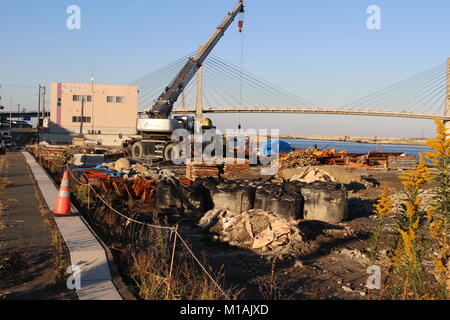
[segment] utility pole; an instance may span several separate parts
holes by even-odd
[[[81,103],[81,113],[80,130],[80,135],[83,135],[83,130],[84,110],[84,106],[85,98],[83,95]]]
[[[12,116],[13,102],[13,98],[10,98],[10,116],[9,120],[10,128],[12,128]]]
[[[20,104],[18,104],[18,108],[17,121],[20,121]]]
[[[40,128],[40,120],[41,116],[40,118],[41,102],[41,84],[39,84],[39,88],[38,101],[38,128]]]
[[[95,92],[94,88],[95,76],[95,72],[96,68],[94,68],[92,69],[91,80],[91,89],[92,93],[91,102],[91,130],[93,134],[94,132],[95,125],[95,121],[96,117],[94,115]]]
[[[42,88],[43,92],[43,96],[42,100],[43,98],[42,106],[43,108],[42,109],[43,111],[42,118],[45,118],[45,104],[46,92],[46,88],[44,85]]]
[[[201,123],[203,119],[203,70],[203,66],[200,66],[197,73],[198,76],[197,81],[197,90],[196,105],[195,122],[195,126],[198,134],[199,133],[201,132]]]

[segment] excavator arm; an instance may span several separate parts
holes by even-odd
[[[216,45],[224,35],[226,31],[233,22],[239,13],[244,12],[244,0],[239,0],[239,2],[232,12],[229,12],[226,17],[216,29],[212,36],[208,40],[199,50],[195,57],[190,58],[186,64],[172,82],[159,97],[148,114],[149,118],[162,119],[169,119],[174,105],[183,91],[195,75],[198,70]]]

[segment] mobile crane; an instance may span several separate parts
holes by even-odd
[[[213,49],[224,35],[224,34],[239,14],[244,12],[244,0],[240,0],[233,11],[228,13],[226,17],[216,29],[212,35],[208,40],[199,50],[195,56],[190,58],[178,74],[160,96],[155,101],[153,106],[148,110],[140,112],[137,122],[137,132],[140,138],[135,138],[127,143],[130,149],[133,159],[138,160],[146,160],[148,159],[170,161],[172,151],[178,143],[171,141],[172,133],[178,129],[186,129],[193,133],[195,126],[195,122],[194,117],[171,117],[171,115],[174,105],[183,91],[195,75]],[[239,21],[239,30],[241,33],[243,21]]]

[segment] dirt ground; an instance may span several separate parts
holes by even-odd
[[[259,299],[263,298],[276,299],[325,299],[330,300],[378,298],[379,292],[368,292],[365,286],[369,275],[366,269],[371,265],[365,254],[368,247],[370,236],[375,224],[373,205],[381,194],[385,184],[389,187],[392,193],[399,193],[402,188],[399,171],[350,169],[342,167],[319,167],[347,186],[349,201],[349,217],[347,221],[336,225],[310,221],[301,221],[298,226],[307,236],[304,252],[296,256],[274,261],[269,257],[263,257],[252,252],[215,241],[211,234],[201,232],[195,225],[184,225],[182,231],[189,240],[197,252],[203,252],[216,271],[223,270],[227,284],[239,288],[245,288],[240,298],[245,299]],[[395,223],[393,218],[388,218],[386,222],[387,229],[393,231],[384,235],[381,240],[381,250],[392,247]],[[302,168],[280,173],[288,178]],[[258,171],[252,173],[257,175]]]

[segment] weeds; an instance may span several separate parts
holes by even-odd
[[[436,188],[433,199],[433,206],[428,213],[428,217],[429,233],[432,245],[430,254],[433,261],[435,272],[435,277],[438,283],[439,290],[439,298],[446,299],[450,297],[450,245],[449,236],[450,214],[450,135],[447,131],[443,122],[436,119],[437,129],[437,138],[428,140],[428,146],[435,152],[426,153],[427,158],[432,162],[432,166],[434,170],[432,177],[436,184]]]
[[[139,299],[150,300],[217,300],[226,298],[212,280],[203,272],[192,258],[181,245],[174,246],[175,234],[171,230],[152,228],[142,225],[138,225],[129,221],[113,212],[109,207],[94,197],[86,203],[86,188],[81,188],[76,193],[79,205],[85,209],[86,217],[105,243],[114,251],[114,258],[118,262],[122,276],[130,289]],[[117,208],[120,203],[116,201],[113,194],[105,194],[105,198],[112,207]],[[216,274],[207,266],[209,274],[214,275],[215,282],[221,283],[223,279],[222,273]],[[167,221],[161,220],[155,217],[150,222],[154,225],[167,225]],[[238,294],[234,288],[229,288],[225,293],[228,297],[233,298]],[[134,219],[140,219],[140,217],[129,210],[127,214]],[[129,208],[120,208],[124,211]]]
[[[450,136],[446,131],[444,124],[439,120],[435,120],[437,124],[437,138],[429,140],[428,145],[434,152],[424,154],[431,162],[431,171],[421,154],[420,161],[412,171],[401,176],[404,197],[401,205],[401,209],[396,218],[397,224],[398,240],[391,259],[390,271],[387,276],[391,290],[390,294],[393,299],[413,299],[417,300],[432,299],[448,299],[450,290],[450,254],[449,231],[450,205]],[[373,237],[370,256],[372,261],[376,261],[379,237],[383,229],[382,216],[392,208],[388,198],[389,192],[385,191],[375,210],[378,215],[378,224]],[[423,186],[431,180],[434,186],[432,206],[424,213],[422,207]],[[430,261],[434,267],[428,267]]]
[[[4,281],[4,280],[9,276],[11,267],[10,269],[9,259],[7,256],[1,255],[0,256],[0,280]]]
[[[264,300],[281,300],[282,298],[281,293],[278,287],[278,279],[276,273],[276,262],[275,260],[272,262],[271,275],[269,282],[260,284],[259,289],[261,295]]]
[[[370,240],[370,246],[368,252],[369,258],[373,265],[378,259],[380,247],[380,240],[383,230],[384,226],[385,218],[391,214],[393,206],[392,201],[390,197],[390,190],[385,186],[381,197],[375,205],[375,212],[377,217],[375,229]]]
[[[6,188],[6,187],[8,183],[5,178],[0,178],[0,195],[1,195],[5,192]]]
[[[5,283],[8,281],[12,281],[16,283],[22,283],[26,282],[27,278],[27,274],[22,270],[24,263],[23,258],[16,252],[11,252],[10,254],[4,255],[0,255],[0,278],[1,282]]]

